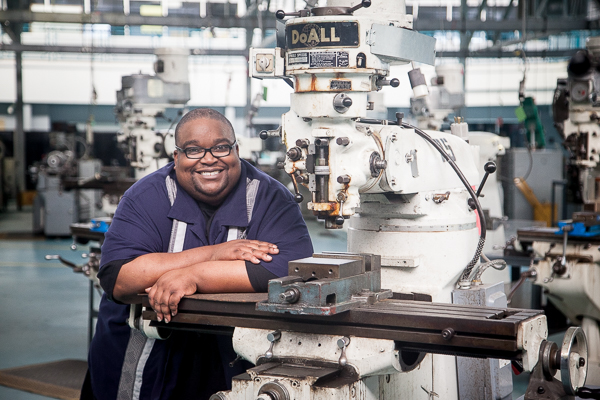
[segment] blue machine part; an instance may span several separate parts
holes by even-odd
[[[583,237],[591,237],[600,235],[600,225],[595,225],[586,227],[584,223],[580,222],[575,222],[559,221],[558,224],[559,230],[555,233],[558,235],[563,235],[564,233],[563,228],[566,226],[572,226],[573,230],[568,232],[568,236]]]
[[[111,219],[101,218],[97,218],[99,219],[92,219],[91,222],[92,227],[91,225],[90,231],[95,232],[101,232],[106,233],[110,225]]]

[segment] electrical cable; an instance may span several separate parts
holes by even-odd
[[[491,267],[497,270],[504,270],[507,265],[506,261],[501,259],[494,260],[489,260],[486,262],[479,265],[474,271],[473,276],[469,281],[481,281],[481,277],[485,270]],[[486,257],[482,255],[485,260]]]
[[[475,265],[479,262],[485,242],[486,236],[486,225],[483,210],[473,189],[466,178],[452,159],[441,146],[430,137],[427,133],[420,129],[402,121],[401,125],[406,128],[412,129],[420,136],[432,145],[442,156],[449,164],[455,172],[469,193],[474,203],[480,219],[480,238],[474,256],[465,268],[459,280],[464,281],[468,280]]]

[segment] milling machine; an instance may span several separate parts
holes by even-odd
[[[567,183],[571,197],[571,202],[577,205],[581,211],[574,212],[571,219],[558,222],[558,228],[531,228],[518,230],[518,241],[523,250],[529,249],[536,264],[524,274],[543,288],[548,300],[566,316],[571,323],[581,326],[587,337],[589,348],[588,383],[600,386],[600,332],[598,324],[600,319],[600,255],[598,251],[600,243],[600,193],[598,189],[599,176],[600,134],[598,94],[600,90],[600,38],[588,38],[587,50],[579,50],[568,63],[568,79],[558,79],[553,102],[553,116],[557,129],[565,139],[564,143],[570,154],[567,169]]]
[[[536,377],[525,398],[559,398],[577,392],[585,380],[585,336],[574,328],[562,350],[548,343],[545,317],[534,311],[507,310],[502,281],[482,285],[481,274],[488,268],[503,268],[502,259],[479,263],[486,236],[485,216],[477,198],[492,168],[488,169],[480,185],[477,147],[468,145],[468,125],[461,121],[451,125],[451,132],[425,131],[406,123],[399,113],[393,121],[366,118],[369,93],[387,86],[398,87],[398,80],[389,78],[390,65],[414,62],[434,64],[435,39],[412,31],[412,16],[405,14],[405,2],[364,0],[354,6],[331,0],[325,6],[288,13],[278,10],[277,17],[285,20],[285,39],[273,49],[251,49],[249,60],[252,77],[285,79],[293,88],[290,111],[283,115],[280,129],[262,132],[261,137],[279,136],[288,149],[283,167],[292,178],[298,202],[303,200],[297,185],[306,185],[312,195],[307,207],[332,230],[348,224],[348,253],[325,254],[289,263],[289,276],[269,281],[269,295],[196,295],[182,300],[178,313],[167,326],[158,322],[148,306],[130,316],[131,325],[159,337],[168,329],[210,330],[216,326],[235,327],[233,342],[239,356],[258,365],[233,380],[233,390],[214,394],[213,399],[388,399],[509,399],[512,389],[511,360],[516,360]],[[416,96],[426,91],[425,79],[417,68],[408,73]],[[552,378],[563,352],[566,358],[565,387]]]
[[[101,172],[101,161],[90,156],[88,143],[81,137],[74,133],[56,132],[50,132],[50,145],[53,150],[47,153],[42,160],[29,167],[29,171],[36,186],[37,193],[33,205],[33,232],[42,232],[47,236],[66,236],[70,234],[69,225],[84,220],[105,215],[102,208],[102,193],[95,188],[76,187],[80,190],[70,190],[66,182],[92,179]],[[83,148],[83,152],[77,151]]]
[[[166,165],[173,156],[175,148],[174,135],[170,128],[165,132],[159,132],[156,128],[156,118],[163,117],[167,108],[176,108],[182,111],[190,97],[190,88],[188,75],[188,66],[189,48],[162,48],[156,50],[157,60],[154,64],[155,76],[141,73],[122,77],[122,88],[117,93],[117,104],[115,110],[121,129],[117,138],[124,153],[134,171],[134,176],[137,180]],[[173,121],[171,128],[177,122]]]
[[[434,64],[436,39],[412,31],[412,16],[406,14],[404,2],[380,1],[372,5],[368,0],[354,5],[332,0],[326,6],[292,13],[277,12],[278,19],[286,18],[285,41],[273,49],[250,49],[250,69],[254,78],[285,78],[292,84],[291,110],[283,115],[280,129],[262,135],[279,135],[288,150],[284,168],[296,186],[303,183],[312,192],[307,207],[332,230],[348,223],[348,252],[360,254],[375,254],[381,257],[381,280],[391,292],[426,296],[436,303],[471,304],[506,307],[502,281],[483,286],[480,275],[489,267],[500,269],[506,265],[501,259],[479,264],[486,237],[485,217],[478,198],[486,178],[496,169],[490,166],[479,185],[478,147],[468,145],[468,125],[460,120],[451,125],[451,132],[425,131],[404,122],[401,114],[394,121],[367,119],[367,111],[376,105],[369,103],[368,94],[385,86],[398,87],[398,80],[389,76],[390,66],[412,62]],[[470,360],[439,354],[426,354],[415,369],[394,375],[393,383],[381,387],[393,387],[398,397],[409,399],[435,395],[445,399],[469,398],[473,393],[480,398],[510,398],[512,390],[511,363],[499,360]],[[427,92],[426,82],[419,69],[413,68],[409,77],[415,98],[423,97]],[[297,200],[302,201],[302,196],[296,188]]]

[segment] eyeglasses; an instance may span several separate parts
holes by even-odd
[[[195,147],[189,147],[185,149],[175,146],[177,150],[185,154],[188,159],[202,159],[205,155],[208,150],[214,158],[219,158],[226,157],[231,153],[231,149],[236,145],[237,140],[230,145],[217,145],[209,148]]]

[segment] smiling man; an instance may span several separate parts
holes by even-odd
[[[198,293],[213,293],[266,291],[268,279],[287,275],[287,261],[311,256],[313,250],[306,226],[291,193],[281,184],[240,158],[232,124],[221,114],[211,109],[196,109],[183,116],[176,129],[174,162],[140,180],[125,193],[118,207],[102,247],[102,264],[98,275],[105,292],[101,301],[96,331],[89,352],[89,372],[81,394],[83,399],[208,399],[212,393],[229,388],[231,377],[247,368],[244,363],[228,364],[235,358],[230,337],[175,331],[167,340],[157,341],[145,338],[139,331],[130,329],[127,323],[130,304],[141,302],[139,294],[146,293],[159,319],[167,323],[177,314],[177,305],[183,296]]]

